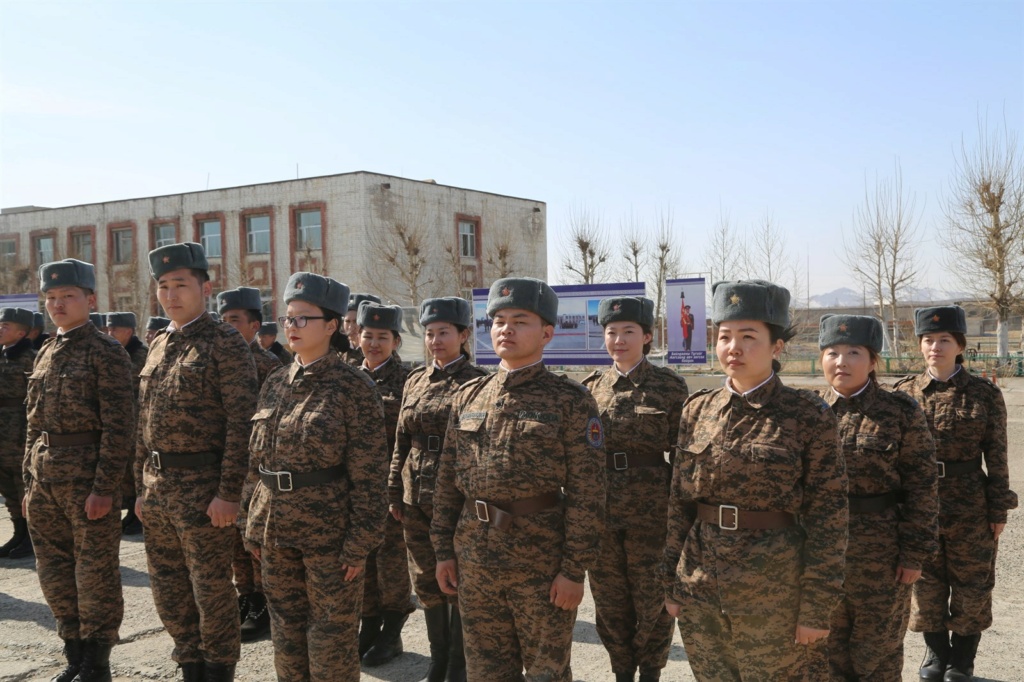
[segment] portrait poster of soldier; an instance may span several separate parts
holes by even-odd
[[[666,281],[665,318],[668,352],[667,362],[671,364],[702,365],[707,363],[707,342],[705,292],[705,278],[674,279]]]

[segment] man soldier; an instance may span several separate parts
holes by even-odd
[[[127,350],[132,362],[133,387],[136,407],[138,400],[140,374],[146,363],[148,348],[136,335],[137,319],[133,312],[112,312],[105,315],[103,331],[117,340]],[[122,484],[122,507],[128,511],[121,523],[123,535],[137,535],[142,533],[142,526],[135,514],[136,493],[135,489],[133,457],[129,456],[124,480]],[[134,451],[134,440],[132,444]]]
[[[366,293],[357,293],[351,295],[347,311],[343,321],[343,332],[347,335],[350,345],[350,350],[342,353],[342,357],[348,364],[358,367],[362,367],[364,356],[360,347],[360,328],[357,317],[360,304],[365,301],[369,301],[375,304],[381,304],[380,297]]]
[[[154,602],[163,623],[175,644],[171,657],[182,667],[184,680],[231,681],[240,652],[240,625],[231,567],[236,532],[234,526],[247,467],[250,419],[255,411],[257,380],[252,354],[242,336],[229,324],[215,323],[205,309],[211,292],[206,254],[198,243],[181,243],[161,247],[148,254],[159,302],[172,321],[154,340],[142,376],[135,476],[139,497],[135,510],[145,527],[145,543]]]
[[[22,512],[24,489],[22,469],[26,429],[25,401],[28,376],[31,372],[36,354],[28,335],[33,326],[33,311],[19,308],[0,308],[0,425],[3,436],[0,440],[0,490],[14,526],[14,535],[0,547],[0,556],[15,559],[31,556],[33,551],[27,524]]]
[[[36,555],[36,566],[42,592],[56,619],[58,635],[64,640],[67,667],[53,679],[61,682],[110,681],[109,653],[117,640],[124,609],[119,567],[120,519],[120,489],[136,423],[131,381],[131,361],[123,347],[89,322],[89,309],[95,305],[95,273],[94,266],[71,258],[42,265],[38,273],[47,311],[57,328],[57,337],[48,340],[36,358],[27,393],[27,433],[24,466],[26,515]]]
[[[603,430],[594,399],[583,386],[547,371],[542,361],[543,350],[553,337],[559,299],[548,284],[532,278],[497,279],[490,289],[486,313],[494,319],[490,337],[501,362],[498,373],[467,381],[455,394],[436,484],[431,535],[438,561],[436,570],[439,586],[449,595],[458,595],[462,616],[468,679],[507,682],[525,680],[572,681],[570,657],[576,610],[583,597],[585,572],[596,556],[603,528],[606,488]]]
[[[218,309],[223,321],[235,327],[249,345],[255,363],[259,390],[272,372],[283,365],[277,356],[261,347],[256,338],[263,322],[261,297],[258,289],[248,286],[222,292],[217,297]],[[232,565],[241,621],[241,641],[246,642],[253,641],[268,633],[270,628],[270,617],[262,585],[260,561],[245,549],[241,530],[236,530],[235,551]]]
[[[50,335],[44,331],[45,327],[45,318],[41,312],[35,312],[33,315],[33,323],[32,328],[27,337],[32,341],[34,350],[39,351],[46,340],[50,338]]]
[[[262,324],[258,333],[258,341],[260,346],[264,349],[274,354],[284,366],[292,363],[292,355],[281,343],[277,341],[278,331],[278,325],[274,322],[266,322]]]
[[[158,332],[166,328],[170,322],[168,318],[156,316],[151,316],[148,321],[146,329],[145,342],[147,345],[151,344],[157,333]]]

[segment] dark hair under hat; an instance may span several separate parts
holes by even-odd
[[[421,304],[419,311],[419,322],[423,326],[436,322],[445,322],[464,327],[469,327],[472,322],[472,307],[469,301],[459,297],[426,298]]]
[[[527,310],[536,314],[545,322],[552,325],[556,323],[558,311],[558,296],[545,281],[533,278],[503,278],[497,280],[491,285],[488,296],[486,314],[491,317],[500,310],[510,308]]]
[[[302,300],[342,316],[347,311],[350,291],[348,286],[331,278],[308,272],[297,272],[290,277],[286,286],[284,297],[285,304],[295,300]]]
[[[276,322],[266,322],[261,325],[257,335],[270,335],[275,336],[279,333],[278,330],[278,326]]]
[[[883,342],[883,330],[881,321],[877,318],[871,316],[840,314],[828,314],[821,316],[819,324],[819,349],[823,350],[834,345],[846,345],[863,346],[871,349],[876,353],[881,353]]]
[[[45,319],[42,312],[33,312],[33,328],[43,329],[45,326]]]
[[[786,288],[763,280],[718,281],[712,285],[712,320],[715,325],[732,320],[754,320],[788,329],[790,321],[789,315],[790,293]]]
[[[32,329],[34,322],[34,315],[33,311],[21,308],[9,307],[0,308],[0,322],[5,322],[22,325],[28,329]]]
[[[156,331],[164,329],[169,325],[170,321],[168,318],[157,316],[151,316],[148,320],[146,329],[149,331]]]
[[[613,322],[632,322],[647,328],[652,328],[654,324],[654,301],[648,298],[637,296],[604,298],[599,302],[598,313],[598,322],[602,327]]]
[[[364,301],[370,301],[379,304],[382,302],[381,298],[375,295],[367,293],[356,293],[350,295],[349,303],[346,311],[358,311],[360,304]]]
[[[52,288],[62,286],[75,286],[92,291],[96,289],[95,269],[93,265],[73,258],[69,258],[64,260],[47,263],[40,266],[38,272],[40,283],[40,290],[45,292]]]
[[[105,323],[105,327],[122,327],[135,329],[137,325],[137,319],[135,313],[131,312],[111,312],[106,314]]]
[[[931,333],[939,333],[943,332],[967,334],[966,316],[964,309],[956,305],[942,306],[915,309],[915,335],[920,336]]]
[[[218,311],[221,315],[231,310],[246,310],[262,312],[262,301],[259,289],[250,287],[238,287],[240,288],[228,290],[221,292],[217,295]]]
[[[370,301],[362,301],[357,313],[357,323],[360,327],[376,329],[384,329],[393,331],[397,333],[401,333],[403,314],[401,306],[392,306],[377,304]]]
[[[192,242],[165,245],[149,252],[149,260],[153,278],[157,280],[169,272],[183,268],[187,269],[200,270],[206,272],[209,268],[208,260],[202,245]]]

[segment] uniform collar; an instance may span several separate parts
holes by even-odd
[[[295,382],[305,376],[316,376],[330,370],[330,368],[341,363],[341,359],[337,352],[329,349],[325,355],[318,359],[313,361],[307,365],[301,365],[297,355],[293,358],[293,362],[289,366],[288,380],[290,384]]]
[[[14,344],[8,347],[2,348],[2,355],[9,359],[14,359],[28,351],[33,349],[33,341],[26,336]]]
[[[368,368],[365,364],[365,357],[363,363],[362,370],[371,376],[375,381],[379,383],[399,370],[401,366],[401,360],[397,352],[393,352],[391,356],[383,363],[374,369]]]
[[[749,405],[757,410],[767,405],[778,392],[779,387],[782,385],[781,379],[773,371],[772,375],[758,386],[742,394],[733,390],[727,378],[725,388],[722,394],[730,400],[734,399]]]
[[[68,330],[58,330],[57,336],[58,340],[66,338],[76,338],[84,334],[84,329],[89,326],[95,327],[90,320],[87,320],[79,325]]]
[[[868,406],[873,402],[878,390],[878,386],[874,380],[869,379],[866,385],[856,393],[847,398],[841,395],[830,387],[824,398],[826,402],[830,407],[834,407],[838,404],[844,404],[850,407],[859,407],[863,408]]]
[[[529,366],[513,370],[509,370],[499,365],[499,369],[497,374],[499,385],[507,389],[522,385],[540,376],[547,371],[543,359]]]
[[[461,370],[469,361],[468,357],[460,354],[458,358],[447,364],[442,367],[438,366],[432,362],[430,365],[430,370],[429,374],[430,378],[443,378],[454,374]]]
[[[958,365],[956,370],[947,381],[941,381],[935,378],[927,369],[916,379],[918,387],[922,391],[930,389],[937,389],[942,387],[951,386],[958,389],[964,387],[969,381],[970,377],[969,373],[964,369],[962,365]]]
[[[172,321],[166,329],[167,333],[173,333],[178,332],[187,337],[199,333],[204,330],[211,328],[216,324],[211,316],[205,311],[198,316],[198,317],[183,325],[180,329],[176,327],[172,328],[175,323]]]
[[[624,374],[618,371],[613,365],[610,373],[614,378],[614,383],[621,381],[629,381],[633,386],[638,386],[644,382],[650,372],[651,365],[645,357],[627,373]]]

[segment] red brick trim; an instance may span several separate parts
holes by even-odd
[[[120,221],[107,224],[107,260],[109,266],[126,265],[132,261],[121,263],[115,261],[116,254],[114,246],[114,240],[113,236],[115,231],[126,229],[130,229],[132,233],[132,245],[133,253],[131,259],[137,257],[139,247],[137,229],[137,225],[135,221]]]
[[[37,239],[41,237],[52,237],[54,242],[54,259],[59,261],[60,257],[59,253],[58,230],[55,228],[45,228],[47,229],[32,230],[30,233],[30,241],[29,246],[30,250],[29,257],[29,262],[35,272],[41,264],[37,262],[36,249]]]
[[[174,224],[174,238],[176,243],[181,242],[181,237],[180,216],[173,216],[175,217],[149,219],[147,225],[149,250],[151,251],[156,248],[155,242],[154,227],[158,225],[169,224]]]
[[[92,254],[91,261],[94,265],[98,255],[98,245],[96,239],[96,225],[82,225],[69,227],[66,234],[66,253],[73,258],[79,258],[79,254],[75,253],[73,245],[75,236],[79,234],[86,233],[90,234],[92,241]]]
[[[298,264],[301,256],[297,251],[297,212],[318,209],[321,213],[321,249],[320,266],[326,276],[328,260],[326,256],[328,247],[328,228],[327,203],[322,202],[307,202],[289,205],[289,252],[292,272],[299,270]]]
[[[459,231],[459,222],[471,222],[475,224],[476,228],[476,280],[472,286],[477,287],[482,286],[483,268],[483,259],[482,220],[481,216],[458,213],[456,213],[454,221],[455,241],[457,252],[460,258],[460,263],[462,258],[461,251],[461,235]],[[461,289],[466,287],[466,283],[463,280],[459,285]]]
[[[241,210],[239,214],[239,251],[242,255],[242,271],[248,279],[253,280],[252,271],[253,267],[259,264],[265,257],[266,279],[259,288],[270,288],[272,298],[277,299],[274,295],[275,290],[274,243],[276,216],[273,206],[265,206]],[[269,216],[269,237],[270,251],[265,254],[249,254],[247,244],[246,218],[263,215]],[[272,310],[276,311],[276,299],[272,304]],[[249,256],[258,260],[248,261]]]

